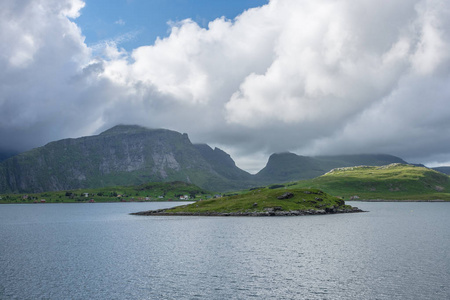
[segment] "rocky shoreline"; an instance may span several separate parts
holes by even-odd
[[[252,216],[256,217],[273,216],[294,216],[317,215],[333,214],[346,213],[350,213],[365,212],[357,207],[353,207],[352,209],[336,209],[336,208],[321,210],[314,210],[312,209],[303,211],[299,210],[288,211],[278,210],[275,208],[266,209],[265,211],[231,212],[170,212],[169,209],[165,209],[145,211],[133,213],[129,215],[153,216]]]

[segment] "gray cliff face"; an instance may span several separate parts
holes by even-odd
[[[155,173],[159,173],[163,178],[167,178],[168,176],[165,170],[167,169],[171,169],[175,171],[179,171],[181,170],[181,166],[180,165],[175,158],[173,153],[154,153],[152,156],[155,167],[153,168],[153,172]]]
[[[99,168],[100,174],[110,174],[116,172],[129,172],[141,169],[145,167],[144,146],[142,140],[132,141],[134,142],[131,146],[128,142],[124,143],[122,140],[118,146],[115,141],[111,139],[111,142],[104,141],[104,149],[101,149],[104,154],[100,162]]]

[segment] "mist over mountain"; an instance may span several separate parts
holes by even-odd
[[[15,155],[19,154],[18,152],[6,151],[1,151],[0,154],[0,162],[1,162]]]
[[[394,163],[407,163],[400,158],[389,155],[371,155],[373,154],[310,157],[289,153],[280,153],[271,155],[265,168],[253,176],[237,167],[230,155],[218,148],[213,149],[206,144],[192,144],[187,134],[164,129],[153,129],[132,125],[118,125],[98,135],[72,139],[65,139],[53,142],[46,145],[14,156],[0,162],[0,193],[15,192],[25,193],[99,187],[119,185],[133,185],[149,182],[182,181],[195,184],[205,189],[219,192],[237,190],[267,184],[312,178],[322,175],[333,168],[360,165],[371,165],[376,166]]]

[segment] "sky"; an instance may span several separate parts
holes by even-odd
[[[136,124],[152,128],[165,128],[188,134],[193,143],[205,143],[228,152],[240,168],[254,173],[262,169],[271,153],[289,151],[301,155],[318,155],[380,153],[396,155],[411,163],[422,163],[428,166],[450,165],[450,1],[446,0],[269,0],[214,0],[125,0],[121,1],[61,0],[1,0],[0,6],[0,151],[24,151],[56,140],[97,134],[117,124]]]

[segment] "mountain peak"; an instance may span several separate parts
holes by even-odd
[[[100,135],[111,135],[129,133],[134,133],[153,130],[151,129],[137,125],[129,125],[121,124],[113,127],[101,133]]]
[[[188,135],[185,133],[180,133],[172,130],[159,128],[160,129],[148,128],[143,126],[137,125],[131,125],[119,124],[101,133],[100,132],[100,136],[108,136],[128,134],[151,133],[156,134],[160,134],[172,136],[176,136],[180,135],[186,141],[190,141]]]
[[[276,153],[272,153],[274,154],[270,155],[269,160],[271,159],[288,158],[294,158],[303,157],[300,155],[298,155],[294,153],[290,152],[278,152]]]

